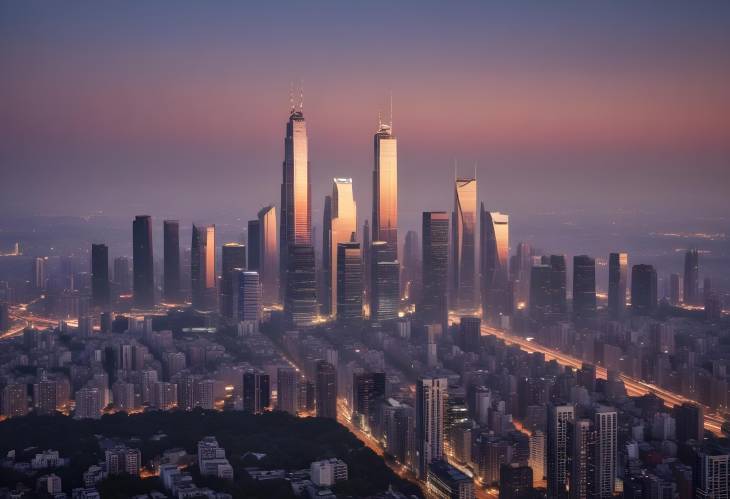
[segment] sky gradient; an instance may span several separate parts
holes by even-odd
[[[331,191],[331,177],[353,176],[360,221],[369,216],[371,201],[372,142],[379,110],[386,111],[390,91],[394,102],[394,130],[399,139],[401,225],[416,225],[422,210],[452,208],[454,164],[465,174],[477,165],[480,198],[489,208],[519,215],[576,210],[598,215],[621,211],[686,216],[727,215],[730,204],[730,2],[371,2],[2,2],[0,14],[0,212],[8,214],[130,215],[141,213],[214,223],[219,215],[252,218],[262,205],[278,201],[290,82],[303,82],[304,112],[308,122],[314,222],[320,223],[324,195]]]

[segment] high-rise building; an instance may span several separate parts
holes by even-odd
[[[725,498],[730,497],[730,454],[714,449],[698,453],[697,462],[695,466],[697,493],[696,497],[701,498]]]
[[[276,207],[271,205],[261,209],[258,213],[259,238],[259,272],[262,284],[263,302],[266,305],[271,305],[279,302],[280,298],[279,244],[278,240]]]
[[[277,369],[277,409],[295,415],[297,414],[298,406],[298,383],[299,377],[298,373],[294,368],[288,367],[282,367]]]
[[[150,308],[154,306],[155,302],[153,254],[151,217],[147,215],[141,215],[135,217],[133,224],[133,280],[134,302],[135,306],[142,308]]]
[[[420,255],[418,237],[417,233],[410,229],[406,234],[404,243],[403,256],[403,273],[401,281],[401,296],[409,303],[413,303],[417,302],[417,297],[420,296],[420,279],[421,275],[420,264]]]
[[[262,317],[262,293],[259,273],[255,271],[246,271],[242,269],[235,269],[233,279],[233,294],[232,298],[233,306],[233,315],[236,320],[241,321],[260,321]]]
[[[422,219],[422,285],[421,302],[418,310],[425,323],[435,322],[442,323],[447,315],[447,311],[449,240],[449,218],[447,212],[423,212]]]
[[[685,253],[684,266],[684,277],[683,281],[684,289],[684,303],[692,305],[700,305],[702,302],[702,298],[700,294],[699,281],[699,253],[697,249],[690,249]]]
[[[593,497],[597,492],[596,478],[598,477],[596,463],[597,435],[593,423],[587,419],[579,419],[569,423],[569,438],[570,458],[569,491],[571,499],[588,499]]]
[[[337,419],[337,372],[334,366],[330,363],[321,359],[317,364],[316,373],[316,384],[315,388],[316,392],[315,396],[316,400],[316,411],[317,417],[321,417],[333,419]]]
[[[247,269],[251,271],[260,271],[260,254],[261,234],[260,223],[258,219],[254,220],[249,220],[247,226]]]
[[[476,311],[476,298],[477,290],[475,285],[476,277],[476,236],[477,214],[477,183],[476,178],[457,178],[455,182],[454,201],[454,211],[452,217],[452,302],[455,309],[460,311],[471,312]]]
[[[447,378],[436,376],[426,376],[419,379],[416,384],[416,446],[418,458],[418,477],[425,477],[430,463],[443,457],[444,426],[445,420],[445,405],[448,394],[448,385]]]
[[[193,225],[192,231],[191,254],[191,280],[192,304],[195,309],[208,311],[213,310],[215,306],[216,290],[215,251],[215,225],[199,226]]]
[[[1,407],[2,411],[0,414],[7,418],[22,416],[28,414],[28,403],[27,384],[23,383],[9,383],[4,386],[0,392],[0,400],[2,403]]]
[[[370,288],[371,284],[370,281],[372,273],[370,268],[371,264],[370,245],[371,247],[371,232],[368,220],[365,220],[362,230],[362,235],[363,241],[361,249],[362,249],[363,271],[363,301],[368,307],[367,315],[369,315],[370,293]]]
[[[306,327],[314,325],[317,315],[318,304],[316,294],[317,282],[316,278],[314,249],[312,245],[295,245],[289,247],[289,255],[287,259],[289,267],[286,280],[286,286],[284,308],[288,323],[296,327]]]
[[[92,244],[91,259],[92,285],[92,306],[105,310],[109,309],[111,297],[110,287],[109,270],[108,247],[104,244]]]
[[[617,417],[617,413],[615,409],[607,407],[599,407],[596,411],[594,419],[594,425],[596,432],[596,441],[594,465],[595,467],[595,493],[594,497],[606,498],[613,497],[617,473],[616,465],[617,461],[617,436],[618,432]]]
[[[399,280],[400,266],[395,253],[386,241],[373,241],[370,248],[371,258],[371,271],[370,316],[372,321],[382,321],[395,320],[398,316],[400,300],[399,291]]]
[[[551,313],[553,304],[552,295],[552,269],[550,265],[540,264],[531,267],[529,302],[530,317],[534,320],[541,321],[549,317]]]
[[[251,370],[244,373],[242,383],[242,409],[247,412],[258,414],[262,413],[270,404],[270,382],[268,374]]]
[[[502,464],[500,468],[499,491],[499,499],[521,499],[531,493],[533,488],[533,470],[528,466],[517,463],[511,463],[509,464]]]
[[[0,332],[3,332],[9,329],[10,327],[9,304],[5,301],[0,301]]]
[[[552,405],[548,405],[547,419],[547,483],[548,495],[553,498],[568,498],[568,485],[570,460],[569,433],[571,425],[575,418],[574,407],[570,405]]]
[[[385,372],[363,372],[353,374],[353,404],[354,413],[358,415],[362,418],[362,422],[370,429],[375,421],[377,409],[379,403],[385,395]]]
[[[551,293],[552,297],[551,312],[554,318],[558,319],[563,318],[567,311],[567,295],[566,291],[567,285],[567,273],[566,260],[564,255],[550,255],[549,259],[543,258],[543,263],[549,262],[552,271],[551,284]]]
[[[307,129],[300,102],[299,110],[292,106],[286,127],[285,146],[281,192],[281,204],[282,216],[280,228],[280,278],[284,294],[284,308],[288,321],[296,326],[312,326],[317,314],[315,258],[312,243],[311,216],[311,186],[309,172]]]
[[[397,260],[398,242],[398,175],[397,152],[397,140],[392,131],[392,123],[386,124],[381,122],[374,137],[373,202],[372,231],[372,241],[384,241],[395,255],[394,260]]]
[[[609,257],[609,277],[608,300],[608,310],[611,317],[615,318],[619,318],[624,314],[626,306],[626,297],[628,278],[628,253],[611,253]]]
[[[356,206],[353,195],[352,178],[333,178],[332,196],[328,196],[329,202],[329,210],[325,209],[323,253],[324,291],[326,295],[322,298],[323,308],[323,313],[337,316],[337,295],[338,244],[353,241],[357,231]]]
[[[573,263],[573,313],[576,318],[589,318],[595,315],[596,311],[596,274],[595,259],[585,255],[574,256]]]
[[[481,319],[477,317],[462,317],[460,321],[460,329],[464,350],[468,352],[479,352],[481,337]]]
[[[524,242],[520,242],[517,246],[516,256],[514,256],[510,266],[510,272],[513,283],[515,307],[519,310],[525,309],[529,306],[530,292],[530,281],[533,262],[533,250],[531,246]]]
[[[652,265],[639,264],[632,267],[631,288],[631,308],[633,313],[639,315],[650,315],[657,309],[657,273]]]
[[[676,431],[677,441],[681,443],[691,440],[702,442],[704,435],[704,412],[703,407],[697,404],[689,403],[684,403],[674,408],[674,415],[676,422]]]
[[[163,247],[164,261],[163,291],[165,301],[169,303],[180,303],[182,300],[181,275],[179,232],[179,220],[164,220],[163,225],[163,237],[164,249]]]
[[[363,270],[362,253],[358,242],[346,242],[337,244],[337,269],[336,273],[337,281],[337,303],[336,316],[339,321],[350,322],[362,320],[363,316]]]
[[[118,257],[114,259],[114,281],[118,287],[121,293],[129,293],[132,288],[132,278],[130,270],[129,259],[125,257]]]
[[[482,310],[484,318],[494,324],[499,324],[501,316],[510,315],[512,304],[510,289],[508,266],[509,248],[509,220],[508,215],[497,212],[486,211],[482,202],[480,214],[480,253]]]
[[[221,255],[220,305],[220,311],[222,316],[230,319],[236,319],[236,303],[234,299],[238,284],[235,280],[236,270],[246,269],[246,246],[239,243],[232,242],[223,244]]]
[[[46,287],[46,259],[39,257],[33,258],[33,288],[37,291],[43,291]]]
[[[545,466],[546,452],[546,440],[545,435],[541,430],[536,430],[529,436],[529,455],[528,464],[533,472],[533,484],[536,485],[541,484],[545,477],[546,470]]]

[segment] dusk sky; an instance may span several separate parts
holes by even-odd
[[[0,211],[4,214],[89,215],[97,212],[126,216],[142,213],[216,222],[216,216],[252,218],[263,204],[278,202],[290,83],[304,84],[304,114],[308,123],[315,223],[320,223],[324,195],[330,191],[332,176],[353,176],[361,223],[371,210],[372,142],[379,111],[387,112],[389,92],[394,96],[394,131],[399,139],[400,211],[405,224],[414,224],[422,210],[452,208],[454,161],[463,175],[478,169],[480,199],[490,208],[518,215],[576,209],[598,215],[620,210],[698,216],[727,214],[730,210],[730,2],[375,2],[5,2],[0,5]]]

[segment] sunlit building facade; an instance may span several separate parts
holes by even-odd
[[[477,182],[475,178],[457,178],[455,182],[454,201],[454,210],[452,217],[452,308],[463,313],[468,313],[476,311],[476,235],[477,213]]]
[[[271,305],[279,303],[280,295],[279,287],[280,285],[279,278],[280,274],[279,259],[279,245],[278,240],[276,207],[271,205],[261,209],[258,213],[259,239],[259,270],[262,287],[262,296],[264,305]]]
[[[374,137],[373,203],[372,232],[372,241],[385,241],[397,257],[398,231],[398,176],[397,153],[397,139],[393,134],[391,125],[380,123],[378,130]]]
[[[338,244],[353,241],[357,231],[356,205],[353,194],[352,178],[334,178],[332,194],[329,198],[329,210],[326,210],[324,228],[323,255],[324,291],[325,295],[322,300],[324,305],[323,312],[333,316],[337,315],[338,280],[337,276],[338,262]]]
[[[494,324],[499,324],[501,316],[510,315],[512,302],[508,270],[509,246],[509,220],[508,215],[498,212],[488,212],[482,203],[481,210],[480,239],[481,266],[482,302],[483,317],[488,321]]]
[[[286,127],[285,150],[281,191],[281,214],[279,267],[281,288],[284,294],[283,299],[285,313],[289,322],[296,326],[304,326],[313,325],[317,316],[316,283],[314,249],[312,245],[311,216],[311,186],[309,173],[307,129],[300,102],[299,108],[292,106]]]
[[[191,247],[191,280],[192,304],[194,308],[207,311],[213,310],[215,306],[216,288],[215,255],[215,225],[197,226],[193,225]]]

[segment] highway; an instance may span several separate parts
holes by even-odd
[[[579,369],[582,364],[581,360],[526,339],[486,325],[482,325],[482,335],[490,335],[502,339],[506,344],[518,346],[521,350],[531,353],[538,352],[544,354],[546,360],[555,360],[562,365]],[[661,398],[669,408],[687,402],[698,404],[697,402],[670,391],[620,373],[620,378],[624,384],[629,396],[641,396],[651,393]],[[710,410],[708,406],[703,406],[705,414],[704,419],[704,428],[717,435],[722,435],[721,427],[725,420],[723,416]],[[607,375],[606,369],[596,365],[596,373],[599,378],[606,379]]]

